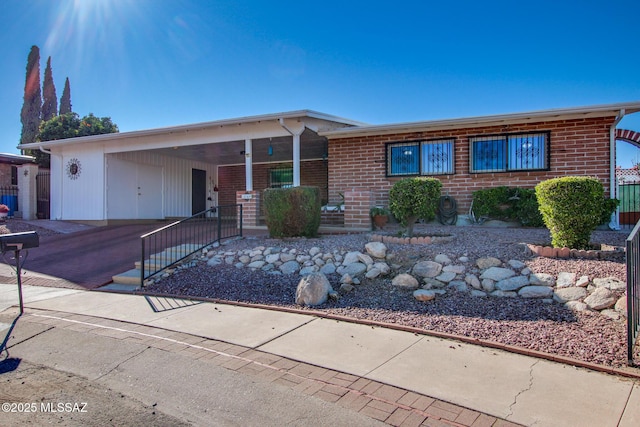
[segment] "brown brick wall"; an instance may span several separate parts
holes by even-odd
[[[218,168],[218,185],[219,191],[218,196],[220,205],[232,204],[236,203],[236,191],[244,191],[245,187],[245,165],[234,165],[232,166],[222,166]],[[301,161],[301,185],[306,186],[317,186],[320,188],[321,198],[324,204],[327,200],[327,162],[321,160]],[[273,168],[288,167],[292,167],[292,163],[273,163],[271,164],[257,164],[253,165],[253,190],[260,191],[269,187],[269,170]]]
[[[594,118],[520,125],[498,126],[453,130],[335,139],[329,139],[329,201],[339,200],[339,194],[354,189],[367,189],[371,191],[373,204],[386,204],[388,200],[388,191],[399,178],[386,178],[385,173],[385,143],[408,140],[442,138],[455,138],[455,175],[435,176],[443,182],[442,194],[454,197],[458,203],[458,212],[462,214],[467,212],[470,206],[472,191],[503,185],[531,188],[543,180],[568,175],[585,175],[597,177],[603,184],[607,195],[610,177],[609,130],[614,118]],[[550,171],[485,173],[470,173],[469,138],[480,135],[507,134],[530,131],[550,131]]]

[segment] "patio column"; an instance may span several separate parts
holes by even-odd
[[[294,133],[293,136],[293,186],[297,187],[301,185],[300,174],[300,133]]]
[[[300,186],[300,138],[305,129],[305,124],[302,122],[289,123],[285,123],[285,119],[281,118],[279,120],[280,125],[288,132],[292,135],[293,142],[292,146],[293,162],[293,186],[296,187]]]
[[[247,192],[253,191],[253,185],[252,162],[252,139],[245,139],[245,181],[246,183],[245,188]]]

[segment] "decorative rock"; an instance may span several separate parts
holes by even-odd
[[[354,288],[355,287],[351,284],[347,283],[342,283],[339,291],[346,292],[344,293],[352,291]]]
[[[570,310],[578,312],[586,311],[588,310],[588,306],[584,303],[579,301],[569,301],[565,303],[565,307]]]
[[[512,268],[520,270],[526,266],[522,261],[516,260],[509,260],[508,263]]]
[[[576,274],[574,273],[564,272],[560,272],[558,275],[556,282],[556,287],[561,288],[569,287],[573,287],[575,285],[576,279]]]
[[[373,268],[380,270],[381,274],[384,275],[389,274],[390,270],[390,266],[383,262],[376,262],[375,264],[374,262]]]
[[[613,320],[620,320],[620,314],[615,310],[610,309],[606,309],[602,311],[601,310],[600,314]]]
[[[512,277],[516,274],[513,270],[505,268],[497,267],[490,267],[481,274],[480,279],[490,279],[496,281],[500,281]]]
[[[587,287],[589,283],[589,277],[585,275],[586,276],[580,276],[582,277],[578,278],[575,284],[575,286],[580,287]]]
[[[265,261],[260,260],[256,260],[247,265],[248,268],[255,269],[259,269],[263,267],[266,263]]]
[[[359,254],[358,256],[358,260],[366,265],[373,265],[373,260],[369,255],[363,254]]]
[[[490,279],[483,279],[481,283],[482,289],[485,291],[490,293],[494,291],[495,289],[495,281],[494,281]]]
[[[279,269],[283,274],[287,275],[296,273],[300,268],[299,264],[294,260],[290,260],[285,262],[279,267]]]
[[[311,274],[317,272],[317,270],[315,266],[308,266],[303,268],[299,271],[299,273],[302,277],[303,276]]]
[[[554,286],[556,281],[554,276],[550,274],[544,273],[532,273],[529,279],[531,284],[533,285],[550,286]]]
[[[265,260],[266,262],[271,264],[276,262],[280,260],[280,254],[276,254],[269,254],[265,256]]]
[[[585,298],[584,303],[588,305],[590,309],[597,310],[601,310],[609,308],[615,305],[616,299],[613,293],[609,289],[602,287],[595,290],[592,294]]]
[[[476,263],[479,269],[484,270],[493,267],[497,267],[501,265],[502,263],[499,259],[492,257],[484,257],[477,260]]]
[[[619,291],[626,290],[627,286],[626,283],[619,280],[613,277],[609,277],[605,278],[593,278],[593,285],[598,288],[605,288],[614,291]]]
[[[353,282],[353,278],[348,274],[343,274],[341,278],[341,283],[350,284],[354,283]]]
[[[386,254],[387,248],[383,243],[379,242],[370,242],[365,245],[365,249],[368,254],[374,258],[378,258],[381,259],[385,258]]]
[[[430,290],[418,289],[413,292],[413,296],[416,300],[421,301],[429,301],[435,299],[436,295],[436,293]]]
[[[446,265],[451,264],[452,261],[451,260],[447,255],[443,254],[438,254],[434,259],[435,262]]]
[[[622,314],[626,317],[627,315],[627,308],[628,310],[627,302],[627,298],[628,297],[624,296],[619,298],[614,307],[615,310]]]
[[[381,272],[380,270],[376,268],[372,268],[372,269],[366,272],[365,277],[368,279],[373,279],[378,277],[379,275],[380,277]]]
[[[320,273],[313,273],[306,276],[301,279],[296,290],[296,304],[302,305],[313,306],[323,304],[327,299],[330,293],[334,292],[328,280],[324,274]]]
[[[334,264],[332,263],[328,263],[326,264],[320,268],[320,272],[321,272],[326,275],[330,275],[335,273],[336,272],[336,268]]]
[[[462,256],[458,258],[458,262],[459,260],[460,262],[465,263],[469,262],[469,258],[466,256]]]
[[[464,281],[475,289],[479,290],[483,288],[482,287],[478,277],[472,274],[467,274]]]
[[[251,258],[247,255],[243,255],[239,257],[239,262],[243,263],[244,264],[248,264],[251,260]]]
[[[521,275],[527,275],[527,276],[531,274],[531,270],[527,267],[526,267],[521,270]]]
[[[494,291],[490,293],[490,295],[496,297],[501,297],[514,298],[518,295],[517,294],[516,292],[512,292],[497,290]]]
[[[443,272],[435,278],[437,280],[441,282],[448,283],[455,279],[456,275],[456,273],[450,272]]]
[[[359,256],[363,254],[362,253],[357,251],[353,251],[345,254],[343,261],[342,260],[342,265],[346,266],[347,265],[359,262]]]
[[[415,275],[426,278],[428,277],[431,278],[435,277],[439,275],[442,269],[442,265],[438,263],[431,261],[420,261],[415,264],[412,271]]]
[[[286,253],[284,253],[284,252],[280,254],[280,261],[284,263],[295,260],[296,256],[292,254]]]
[[[411,289],[415,289],[419,287],[419,284],[416,278],[408,274],[404,273],[394,277],[392,281],[392,285],[397,287]]]
[[[476,289],[472,289],[470,294],[474,297],[487,297],[487,294],[484,292]]]
[[[546,286],[525,286],[518,291],[518,295],[523,298],[547,298],[553,294],[553,288]]]
[[[443,269],[444,272],[452,272],[456,274],[460,274],[464,273],[466,269],[465,266],[461,265],[445,265]]]
[[[366,272],[367,271],[367,267],[366,265],[359,262],[357,262],[346,265],[341,271],[342,274],[348,274],[352,276],[353,277],[360,275]]]
[[[556,289],[554,293],[553,298],[556,302],[561,303],[565,303],[571,301],[576,301],[585,298],[587,295],[587,290],[582,287],[577,287],[572,287]]]
[[[219,257],[216,256],[211,258],[207,261],[207,265],[212,266],[216,266],[222,264],[223,260]]]
[[[445,284],[433,278],[425,278],[424,281],[426,285],[422,287],[426,288],[428,285],[428,289],[435,288],[442,288],[446,286]]]
[[[495,286],[497,290],[504,291],[516,291],[525,286],[529,285],[529,279],[525,276],[516,276],[496,282]]]
[[[468,288],[466,282],[462,281],[451,281],[448,286],[449,288],[454,289],[459,292],[467,292]]]
[[[320,248],[316,247],[313,247],[309,249],[309,255],[312,257],[320,253]]]

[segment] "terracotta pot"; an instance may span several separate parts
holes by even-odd
[[[373,221],[375,226],[380,229],[384,228],[384,227],[388,222],[388,216],[386,215],[375,215],[377,216],[373,216]]]

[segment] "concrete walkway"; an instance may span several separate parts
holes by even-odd
[[[334,402],[340,407],[392,425],[457,425],[470,426],[491,425],[633,427],[640,425],[640,384],[631,380],[525,356],[417,334],[319,318],[313,316],[229,305],[90,291],[25,286],[26,314],[17,323],[42,324],[71,330],[80,335],[97,334],[120,340],[119,344],[134,341],[159,342],[158,347],[176,347],[180,351],[217,361],[229,369],[288,385],[293,390]],[[16,285],[0,285],[0,311],[18,303]],[[36,363],[47,363],[47,357],[34,357]],[[14,355],[24,344],[18,344],[9,350]],[[67,342],[67,351],[77,353],[73,345]],[[61,368],[73,370],[73,363],[67,363]],[[19,355],[30,361],[29,352]],[[169,375],[161,370],[154,375]]]

